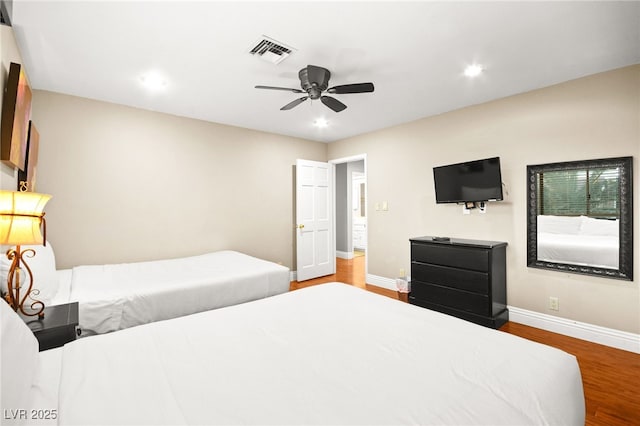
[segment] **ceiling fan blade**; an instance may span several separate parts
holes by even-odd
[[[299,98],[280,108],[280,110],[289,110],[300,104],[308,99],[308,96],[304,96],[304,97]]]
[[[341,102],[334,98],[327,96],[321,96],[321,102],[328,107],[333,110],[333,111],[338,112],[342,111],[347,108],[347,106]]]
[[[263,89],[276,90],[287,91],[295,93],[304,93],[304,91],[299,89],[289,88],[278,87],[268,86],[258,85],[254,87],[257,89]]]
[[[367,83],[351,84],[335,86],[327,90],[328,93],[337,94],[363,93],[371,92],[375,91],[373,83]]]

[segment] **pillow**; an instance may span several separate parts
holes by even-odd
[[[6,410],[26,409],[29,405],[29,392],[37,371],[39,359],[38,352],[39,344],[33,333],[25,323],[9,306],[2,298],[0,302],[0,356],[2,361],[0,367],[2,380],[0,394],[2,399],[0,405]]]
[[[32,258],[28,255],[24,256],[24,259],[31,269],[34,279],[34,288],[41,292],[37,295],[32,296],[46,305],[49,304],[58,291],[58,277],[56,272],[55,257],[52,245],[48,241],[46,246],[38,245],[27,245],[21,246],[21,250],[32,249],[37,253]],[[8,272],[11,262],[6,256],[6,252],[9,247],[3,246],[4,249],[0,255],[0,283],[3,293],[8,292]],[[25,289],[29,287],[29,280],[24,266],[21,277],[22,288]]]
[[[582,220],[582,216],[564,216],[542,215],[537,215],[538,227],[538,232],[541,233],[566,234],[575,235],[579,233],[580,231]]]
[[[581,227],[581,235],[602,236],[610,236],[619,237],[619,221],[617,220],[600,219],[588,217],[584,217]]]

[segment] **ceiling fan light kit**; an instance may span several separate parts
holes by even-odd
[[[369,93],[374,91],[374,87],[373,83],[362,83],[342,85],[336,86],[329,88],[328,85],[331,75],[328,69],[322,67],[311,65],[300,70],[298,75],[300,80],[302,90],[298,89],[259,85],[254,87],[259,89],[280,90],[289,91],[295,93],[306,93],[307,95],[297,99],[282,107],[281,110],[290,110],[308,99],[315,100],[319,99],[326,106],[336,112],[340,112],[347,108],[345,104],[334,98],[323,94],[325,92],[331,94],[342,94]]]

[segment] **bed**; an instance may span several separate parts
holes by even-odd
[[[79,324],[83,335],[101,334],[160,320],[168,319],[267,297],[289,291],[290,283],[289,269],[281,265],[234,251],[219,251],[196,256],[144,262],[98,265],[84,265],[61,271],[55,271],[55,256],[51,245],[35,247],[37,255],[29,261],[33,269],[40,298],[47,306],[79,301]]]
[[[578,265],[615,269],[619,269],[619,220],[600,219],[583,216],[564,216],[540,215],[536,218],[538,222],[537,235],[537,250],[538,260]]]
[[[584,425],[585,409],[580,371],[575,357],[560,350],[340,283],[326,283],[256,301],[74,341],[60,348],[38,354],[35,339],[9,308],[2,302],[3,359],[21,359],[24,367],[35,372],[31,378],[14,371],[6,377],[3,364],[2,382],[20,382],[5,408],[25,407],[29,416],[42,410],[54,410],[57,423],[70,425],[173,424],[399,424]]]

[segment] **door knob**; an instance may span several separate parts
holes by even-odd
[[[302,224],[298,225],[299,230],[300,229],[303,229],[304,228],[304,224]]]

